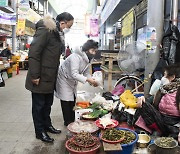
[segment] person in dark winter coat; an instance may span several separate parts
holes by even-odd
[[[7,48],[5,48],[4,51],[3,49],[1,53],[0,51],[0,57],[7,57],[7,59],[10,59],[13,54],[11,53],[11,49],[9,45],[7,43]]]
[[[165,60],[166,60],[169,65],[172,64],[179,63],[180,61],[179,59],[180,55],[178,51],[179,51],[180,45],[180,33],[177,26],[173,25],[172,24],[171,20],[169,23],[169,26],[162,39],[162,55],[164,59]]]
[[[90,67],[90,63],[97,51],[98,45],[98,43],[92,40],[88,40],[87,42],[83,44],[82,49],[82,51],[80,48],[76,48],[74,53],[72,54],[67,58],[65,60],[61,66],[59,68],[57,80],[56,85],[56,89],[55,96],[60,99],[61,103],[62,111],[63,112],[64,124],[66,126],[75,120],[75,114],[73,110],[73,108],[75,104],[77,92],[77,86],[78,82],[85,83],[87,82],[94,86],[98,86],[97,82],[91,77],[89,67]]]
[[[47,132],[55,133],[56,134],[61,133],[61,130],[55,129],[52,125],[50,117],[51,107],[53,103],[54,94],[55,86],[59,64],[60,56],[64,47],[64,33],[68,31],[68,29],[72,26],[74,19],[72,15],[66,12],[65,12],[57,16],[56,21],[49,16],[45,16],[43,20],[38,21],[36,25],[36,32],[31,43],[28,57],[29,65],[29,69],[27,74],[25,88],[32,92],[32,113],[35,130],[36,138],[41,140],[45,142],[49,142],[53,143],[54,139],[48,136]]]

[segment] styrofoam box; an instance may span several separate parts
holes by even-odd
[[[75,110],[75,121],[80,120],[80,117],[83,113],[88,112],[93,112],[93,110],[91,109],[77,109],[79,110]]]
[[[7,72],[2,72],[2,76],[4,80],[7,80],[8,78]]]

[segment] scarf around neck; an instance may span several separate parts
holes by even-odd
[[[162,94],[166,94],[175,92],[175,90],[176,92],[179,86],[180,88],[180,78],[175,78],[173,81],[167,84],[160,87],[160,90]]]

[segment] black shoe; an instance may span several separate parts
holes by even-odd
[[[42,141],[49,143],[53,143],[54,139],[49,137],[49,136],[46,132],[42,132],[37,134],[36,133],[36,138],[41,140]]]
[[[54,134],[60,134],[61,132],[61,130],[57,129],[56,129],[52,126],[50,126],[46,128],[46,132],[47,131]]]

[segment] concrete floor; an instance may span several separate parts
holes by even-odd
[[[53,124],[55,128],[60,128],[62,131],[62,133],[57,135],[48,134],[55,139],[54,143],[52,144],[45,143],[35,138],[34,129],[31,112],[31,93],[25,89],[24,85],[25,83],[25,79],[27,71],[20,71],[20,75],[13,75],[13,77],[5,81],[6,85],[4,88],[0,88],[0,154],[68,154],[65,148],[65,142],[67,138],[68,131],[66,127],[64,127],[63,123],[63,119],[62,115],[61,108],[59,101],[56,97],[54,100],[54,103],[52,107],[51,118]],[[94,94],[94,93],[103,92],[100,88],[93,88],[86,84],[84,85],[79,83],[78,90],[83,91],[87,91]],[[146,154],[148,151],[142,151],[135,149],[133,153]],[[107,82],[105,79],[105,88],[105,92],[107,89]],[[104,154],[104,152],[99,152],[99,154]],[[113,80],[113,84],[116,82]]]
[[[35,138],[34,129],[31,112],[31,93],[25,89],[25,79],[27,71],[21,70],[19,75],[13,75],[13,77],[5,80],[6,85],[4,88],[0,87],[0,154],[63,154],[67,153],[65,149],[64,142],[65,144],[66,136],[68,131],[66,127],[64,127],[63,123],[63,119],[62,115],[61,108],[59,101],[56,97],[54,100],[54,103],[52,107],[51,117],[54,127],[62,130],[62,133],[58,135],[48,134],[55,139],[54,143],[52,144],[43,143],[42,141]],[[93,92],[93,93],[98,92],[102,92],[102,90],[97,88],[96,89],[91,87],[87,84],[83,85],[79,83],[78,89],[80,90]]]
[[[55,139],[54,144],[46,144],[39,140],[35,139],[34,129],[31,112],[31,93],[25,89],[24,84],[27,71],[20,71],[20,74],[14,76],[6,81],[6,88],[0,88],[0,154],[65,154],[65,148],[64,144],[66,137],[67,129],[63,126],[62,114],[60,105],[59,100],[55,98],[52,108],[51,116],[52,122],[55,128],[59,128],[63,131],[60,135],[48,134]]]
[[[4,88],[0,88],[0,154],[68,154],[65,148],[66,135],[68,134],[68,130],[63,124],[63,119],[62,115],[61,108],[59,101],[56,97],[54,100],[54,103],[52,107],[51,118],[53,124],[55,128],[60,128],[62,131],[62,133],[57,135],[52,134],[48,134],[55,139],[54,143],[52,144],[45,143],[35,138],[34,129],[31,112],[31,93],[24,88],[25,83],[25,79],[27,71],[23,71],[21,70],[19,75],[13,75],[13,77],[5,81],[6,85]],[[93,88],[86,84],[85,85],[79,84],[78,90],[82,91],[86,91],[94,93],[101,92],[102,94],[102,90],[97,88]],[[105,81],[105,88],[105,92],[107,89],[107,81]],[[104,151],[99,153],[104,154]],[[115,81],[114,79],[113,84],[114,86]]]

